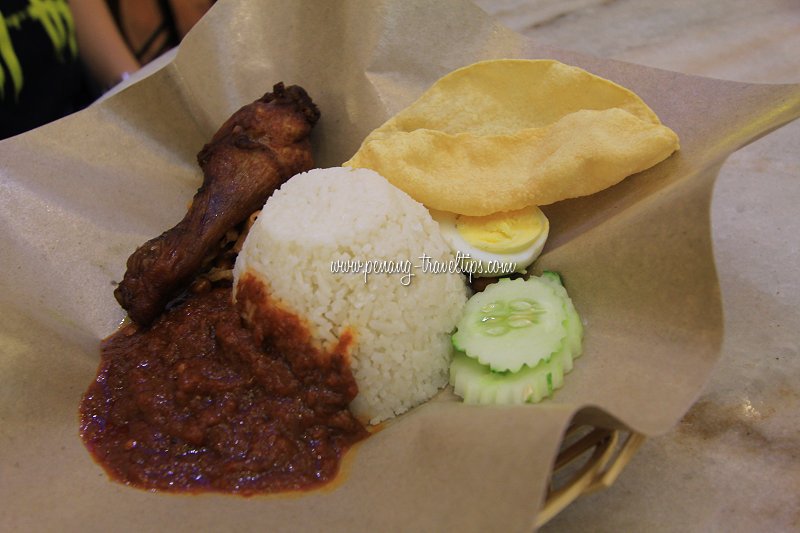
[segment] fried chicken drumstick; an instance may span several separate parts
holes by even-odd
[[[169,301],[185,288],[226,233],[263,205],[269,195],[294,174],[311,169],[313,163],[308,135],[319,118],[319,110],[300,86],[285,87],[280,83],[273,87],[273,91],[237,111],[225,122],[197,156],[204,175],[202,186],[198,190],[186,215],[176,226],[141,246],[129,257],[124,278],[113,294],[135,322],[142,325],[150,324],[163,310]]]

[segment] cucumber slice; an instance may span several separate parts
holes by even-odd
[[[565,305],[565,312],[567,316],[567,322],[565,322],[566,334],[565,342],[568,344],[572,358],[578,358],[582,353],[583,325],[571,299],[568,294],[559,274],[551,271],[545,271],[540,278],[543,281],[550,284],[560,297],[564,298]],[[571,366],[565,369],[567,371],[571,370]]]
[[[517,372],[525,365],[533,368],[541,361],[547,360],[560,349],[567,334],[567,310],[564,299],[552,282],[531,276],[528,280],[503,278],[469,299],[452,341],[455,348],[497,372]]]
[[[450,367],[450,382],[456,394],[462,397],[465,403],[476,404],[511,404],[534,403],[552,395],[553,391],[563,386],[564,377],[573,367],[573,359],[581,355],[583,328],[580,318],[557,273],[545,272],[538,280],[552,289],[559,300],[564,318],[562,323],[565,332],[558,348],[550,357],[540,361],[533,367],[524,364],[517,372],[499,372],[460,351],[456,353]]]
[[[450,367],[450,382],[455,393],[463,399],[464,403],[473,404],[514,404],[535,403],[552,395],[553,391],[562,386],[564,373],[572,366],[572,357],[567,349],[557,351],[549,360],[542,361],[534,367],[523,367],[517,372],[494,372],[487,366],[461,352],[456,352]]]

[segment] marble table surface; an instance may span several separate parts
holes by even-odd
[[[800,121],[795,121],[731,155],[717,179],[712,204],[713,243],[725,314],[725,333],[722,357],[699,400],[671,433],[647,441],[612,487],[580,498],[544,527],[542,531],[725,531],[800,531],[800,215]],[[768,83],[800,83],[800,2],[796,0],[670,0],[479,0],[475,2],[508,27],[546,45],[687,73],[738,81]]]

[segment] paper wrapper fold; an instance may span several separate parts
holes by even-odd
[[[3,530],[362,530],[530,530],[535,520],[564,431],[577,413],[597,424],[615,424],[649,436],[666,432],[679,420],[700,392],[719,354],[723,323],[710,239],[709,203],[716,173],[728,154],[800,115],[800,86],[753,85],[693,77],[541,47],[498,25],[475,6],[456,0],[432,3],[412,1],[271,2],[220,1],[185,40],[172,63],[137,84],[71,117],[0,143],[0,525]],[[392,423],[351,452],[341,479],[326,490],[290,497],[187,496],[149,493],[110,482],[84,448],[78,435],[77,406],[98,365],[98,340],[113,332],[124,316],[111,294],[134,247],[178,222],[202,178],[194,156],[225,118],[281,81],[304,86],[319,105],[323,117],[313,138],[318,166],[335,166],[351,157],[367,133],[408,104],[444,73],[478,60],[504,57],[559,59],[633,89],[681,139],[681,150],[663,163],[596,195],[547,206],[552,236],[537,268],[559,270],[586,324],[585,353],[554,398],[534,407],[477,407],[460,404],[447,392]]]

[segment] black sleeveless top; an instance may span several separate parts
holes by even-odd
[[[122,35],[131,51],[139,62],[143,64],[143,59],[146,55],[152,58],[158,57],[180,43],[181,38],[177,28],[175,15],[169,0],[156,0],[162,17],[162,22],[152,33],[148,39],[136,50],[125,33],[120,5],[120,0],[106,0],[115,21]],[[156,40],[162,33],[166,35],[166,39],[157,50],[150,50]]]
[[[3,0],[0,6],[0,139],[23,132],[64,116],[85,106],[94,98],[79,58],[72,14],[66,0],[54,0],[33,2],[29,0]]]

